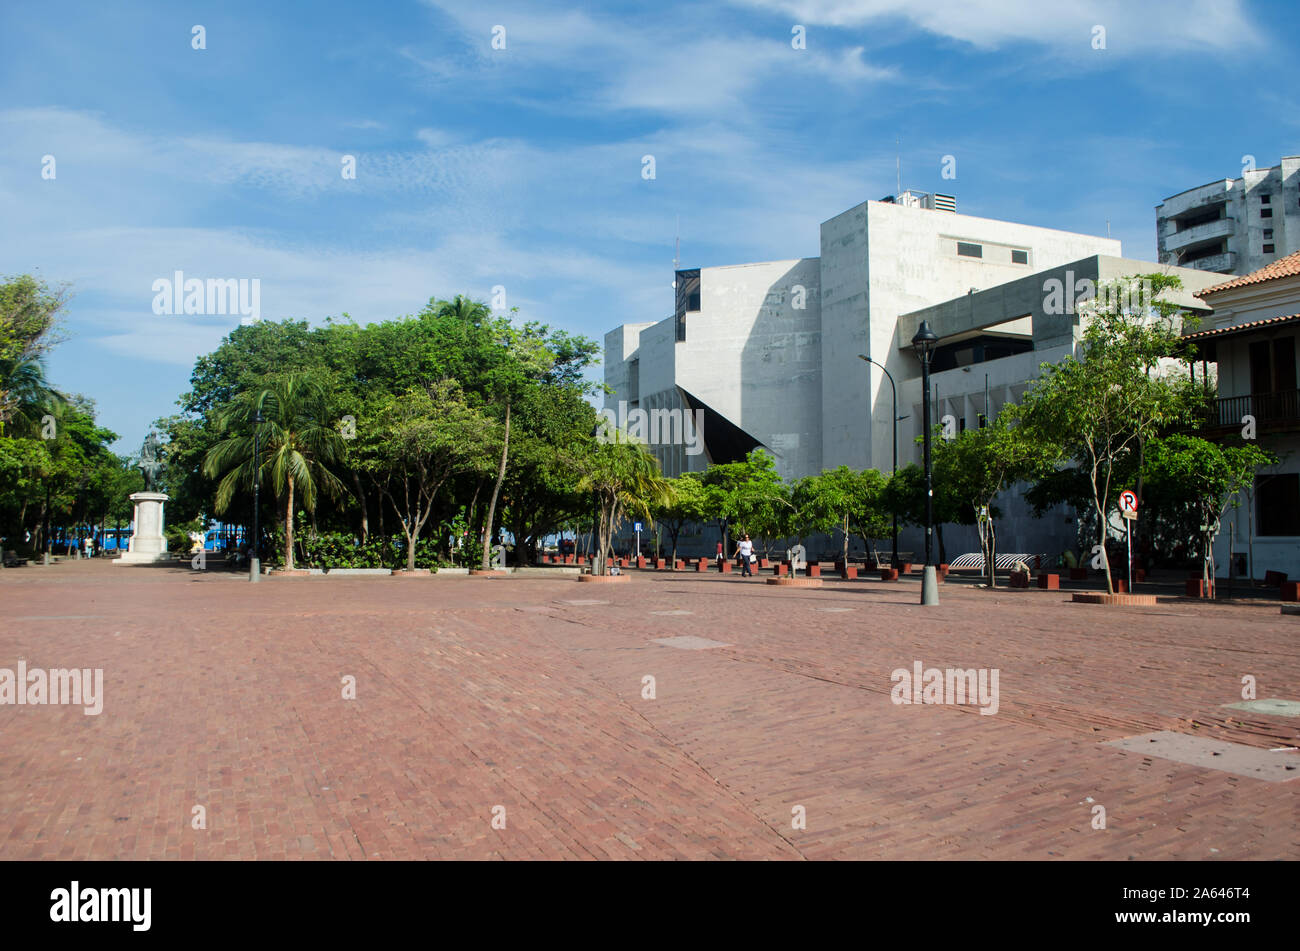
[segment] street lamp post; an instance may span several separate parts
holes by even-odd
[[[893,461],[892,472],[896,475],[898,456],[898,423],[896,386],[891,374],[883,365],[860,353],[859,358],[870,364],[878,367],[884,372],[891,385],[893,424]],[[892,546],[891,567],[899,568],[898,549],[898,518],[896,510],[893,514],[892,531]]]
[[[936,568],[933,562],[933,497],[931,451],[931,404],[929,374],[931,361],[938,337],[929,327],[928,322],[923,320],[911,343],[922,367],[923,409],[923,435],[926,531],[925,540],[926,558],[923,576],[921,605],[938,605]]]
[[[254,419],[254,467],[253,492],[254,498],[252,528],[252,535],[249,564],[249,581],[254,584],[260,580],[259,535],[260,488],[260,426],[264,421],[261,410],[260,405],[255,412]]]

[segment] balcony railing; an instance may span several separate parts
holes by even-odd
[[[1266,393],[1260,393],[1216,399],[1212,402],[1206,425],[1211,428],[1231,428],[1243,426],[1243,417],[1252,416],[1259,427],[1277,429],[1300,425],[1300,389]]]

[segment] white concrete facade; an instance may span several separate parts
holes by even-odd
[[[1158,258],[1161,263],[1230,274],[1245,275],[1300,249],[1300,156],[1283,157],[1277,167],[1245,170],[1240,178],[1215,181],[1171,196],[1156,207]]]

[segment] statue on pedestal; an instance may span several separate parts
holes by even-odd
[[[136,467],[142,472],[146,492],[155,492],[160,490],[161,478],[163,468],[162,455],[163,451],[161,444],[155,431],[150,430],[142,446]]]

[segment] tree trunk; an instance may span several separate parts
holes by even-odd
[[[352,475],[360,508],[361,522],[360,520],[361,534],[361,542],[363,546],[368,540],[368,514],[365,496],[358,472],[353,469]]]
[[[285,570],[293,570],[294,566],[293,555],[294,531],[294,483],[293,476],[288,476],[288,492],[286,510],[286,532],[285,555]]]
[[[844,518],[843,531],[842,563],[846,568],[848,564],[849,538],[849,518],[847,513]]]
[[[505,423],[503,448],[498,472],[487,514],[482,549],[482,569],[486,570],[490,567],[489,554],[492,537],[492,528],[497,503],[506,470],[510,429],[511,404],[507,399],[505,410]]]
[[[996,538],[994,522],[991,517],[987,521],[987,546],[986,561],[989,573],[989,584],[990,588],[996,588]]]

